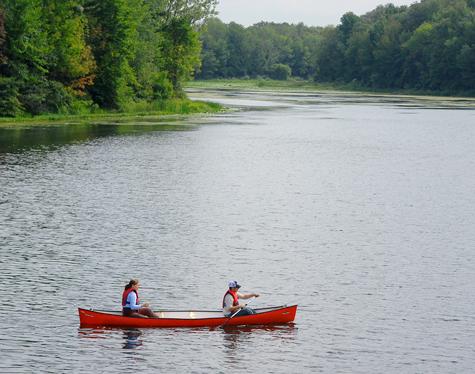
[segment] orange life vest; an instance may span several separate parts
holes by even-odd
[[[225,294],[223,298],[223,302],[222,304],[224,309],[224,304],[226,296],[229,294],[233,297],[233,306],[235,306],[239,305],[239,301],[238,299],[237,292],[234,292],[230,290],[228,290]]]
[[[135,290],[131,288],[124,290],[122,297],[122,306],[125,307],[126,307],[127,303],[127,300],[128,296],[131,292],[135,292],[137,297],[136,304],[140,305],[139,304],[139,299],[138,292]]]

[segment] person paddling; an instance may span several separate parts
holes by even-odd
[[[230,317],[234,315],[236,317],[248,315],[255,314],[255,311],[244,304],[239,303],[239,299],[248,299],[254,297],[259,297],[259,294],[254,293],[246,294],[242,294],[238,292],[240,286],[237,281],[234,280],[229,282],[228,286],[229,288],[225,294],[223,298],[223,312],[226,317]],[[239,313],[235,314],[239,309]]]
[[[127,317],[146,318],[159,318],[159,316],[155,314],[149,306],[149,304],[140,305],[139,300],[138,293],[138,289],[140,284],[138,279],[132,279],[125,287],[122,297],[122,305],[123,315]]]

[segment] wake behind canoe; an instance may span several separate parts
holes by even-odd
[[[297,309],[297,305],[291,306],[281,306],[255,309],[256,314],[231,318],[231,319],[224,317],[221,311],[158,311],[159,318],[142,318],[124,317],[121,312],[111,312],[78,308],[81,327],[117,327],[140,328],[173,328],[182,327],[186,328],[193,327],[215,327],[223,325],[230,326],[255,325],[272,325],[285,324],[294,321]]]

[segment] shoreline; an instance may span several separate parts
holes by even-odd
[[[142,125],[145,122],[153,122],[153,124],[163,121],[171,119],[186,117],[193,115],[204,115],[221,112],[225,109],[221,104],[202,101],[187,100],[179,100],[163,103],[154,103],[158,106],[163,105],[163,109],[153,108],[153,104],[150,105],[150,109],[146,108],[122,112],[115,112],[102,110],[96,113],[70,114],[45,114],[29,117],[0,117],[0,128],[43,125],[73,125],[87,123],[115,124],[137,120],[140,120]]]

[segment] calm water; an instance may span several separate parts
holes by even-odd
[[[473,102],[330,94],[266,94],[230,92],[193,92],[194,97],[205,97],[235,107],[239,110],[209,118],[200,117],[173,124],[62,126],[18,130],[0,129],[0,282],[3,286],[0,318],[1,372],[86,372],[92,369],[106,373],[153,372],[394,373],[470,373],[475,365],[475,106]],[[77,306],[117,309],[123,287],[130,277],[139,277],[144,288],[140,296],[158,307],[185,309],[218,309],[229,279],[239,279],[244,290],[262,293],[254,306],[300,304],[295,325],[269,329],[99,330],[79,329]]]

